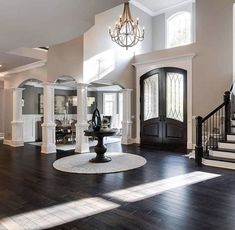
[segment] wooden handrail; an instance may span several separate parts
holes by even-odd
[[[202,123],[203,123],[207,120],[222,108],[225,106],[225,102],[222,103],[222,104],[215,109],[202,119]]]

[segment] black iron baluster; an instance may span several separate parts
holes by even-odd
[[[219,135],[219,142],[221,140],[220,127],[220,119],[221,121],[220,116],[220,111],[222,110],[219,110],[219,117],[218,121]]]
[[[196,138],[195,155],[195,161],[197,165],[197,166],[201,166],[202,164],[203,149],[202,142],[202,117],[198,116],[197,118],[196,116]]]
[[[230,110],[231,112],[230,107],[230,92],[228,91],[227,90],[224,94],[225,111],[225,140],[227,140],[227,135],[231,132],[229,131],[230,127]]]

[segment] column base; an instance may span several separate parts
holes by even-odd
[[[134,122],[130,121],[123,121],[122,124],[122,135],[121,144],[126,145],[128,145],[133,144],[132,133],[132,123]]]
[[[41,148],[41,153],[48,154],[52,153],[56,153],[57,152],[56,147],[56,145],[54,144],[50,144],[48,145],[42,145]]]
[[[88,136],[87,138],[84,134],[84,130],[88,129],[88,125],[87,123],[83,123],[81,124],[76,124],[76,143],[75,152],[78,153],[86,153],[90,152],[89,147]]]
[[[55,136],[55,124],[53,123],[43,123],[42,126],[42,137],[43,139],[41,149],[41,153],[48,154],[52,153],[56,153]]]
[[[88,145],[87,144],[80,146],[81,145],[76,145],[75,150],[76,153],[89,153],[90,152],[89,145],[88,143]]]
[[[13,121],[11,122],[12,128],[12,140],[8,140],[4,142],[7,143],[9,143],[10,146],[15,147],[20,147],[24,146],[24,139],[23,128],[24,122],[20,120],[18,121]]]
[[[23,140],[21,141],[8,140],[4,139],[3,143],[4,145],[8,145],[12,147],[23,147],[24,145],[24,141]]]
[[[131,138],[122,138],[121,140],[121,144],[124,145],[130,145],[134,143],[134,140]]]

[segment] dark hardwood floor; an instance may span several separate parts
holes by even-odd
[[[200,168],[195,167],[194,161],[186,158],[181,154],[159,151],[153,149],[141,148],[135,145],[126,147],[122,147],[118,144],[112,144],[108,145],[110,151],[121,151],[143,155],[148,161],[146,165],[141,168],[122,173],[118,173],[102,175],[84,175],[63,173],[54,169],[51,164],[57,159],[74,153],[59,152],[56,154],[45,155],[40,153],[40,148],[32,145],[26,144],[24,148],[11,148],[0,143],[0,221],[7,217],[20,216],[30,212],[47,208],[51,208],[92,197],[97,197],[107,201],[115,203],[118,207],[82,218],[54,226],[53,229],[62,229],[83,230],[88,229],[95,230],[116,229],[167,230],[212,230],[216,229],[235,230],[235,172],[233,171],[206,167]],[[122,196],[115,199],[106,196],[105,194],[115,191],[162,180],[180,175],[187,174],[198,171],[220,174],[221,176],[212,179],[189,185],[167,190],[150,197],[145,198],[135,202],[130,202],[122,201]],[[8,228],[0,225],[0,230]],[[18,229],[13,226],[12,230]],[[21,227],[24,229],[24,223]]]

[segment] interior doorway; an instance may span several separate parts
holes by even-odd
[[[162,148],[173,149],[187,149],[187,71],[181,69],[168,67],[164,68],[155,69],[143,75],[140,79],[141,98],[140,102],[141,110],[141,145],[147,145],[158,146]]]

